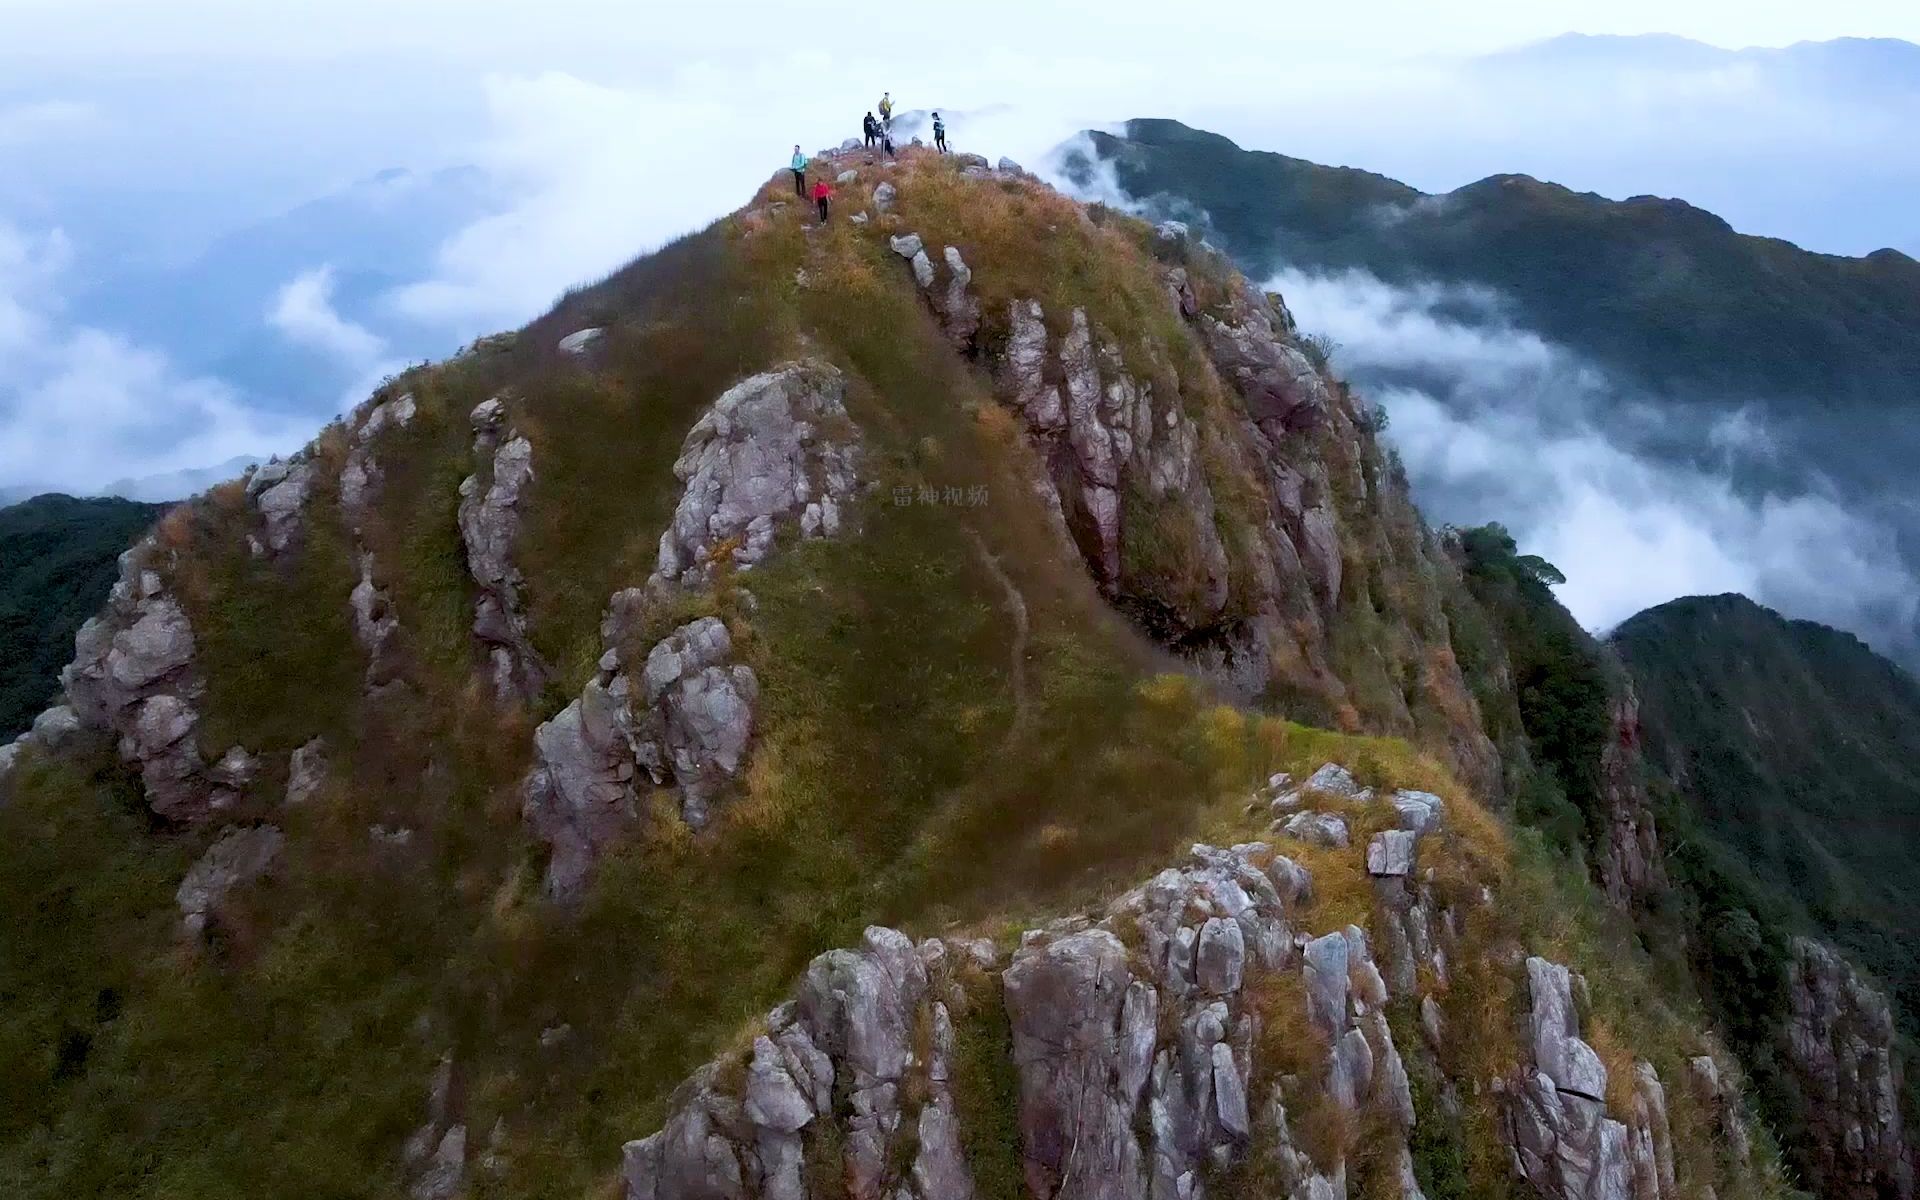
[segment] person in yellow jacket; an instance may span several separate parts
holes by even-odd
[[[890,129],[891,117],[893,113],[893,104],[889,93],[884,93],[877,106],[883,130]]]

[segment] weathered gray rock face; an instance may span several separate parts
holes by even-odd
[[[1200,627],[1216,619],[1227,602],[1229,567],[1226,550],[1215,527],[1213,492],[1199,457],[1199,431],[1177,395],[1158,395],[1152,383],[1134,377],[1115,339],[1093,328],[1084,309],[1073,309],[1064,335],[1053,341],[1038,301],[1020,299],[1009,306],[1009,336],[1000,364],[1003,396],[1022,414],[1046,468],[1052,501],[1100,584],[1112,594],[1136,594],[1177,627]],[[1152,581],[1123,578],[1124,495],[1137,493],[1164,507],[1158,519],[1178,522],[1196,550],[1195,578],[1177,594],[1160,595]]]
[[[1319,792],[1348,799],[1359,796],[1362,790],[1350,771],[1338,764],[1328,762],[1315,771],[1302,786],[1305,790]]]
[[[1326,386],[1312,362],[1291,342],[1292,319],[1278,304],[1248,294],[1237,296],[1232,309],[1225,317],[1202,316],[1198,323],[1217,369],[1246,399],[1251,416],[1258,422],[1274,421],[1291,430],[1309,429],[1324,419],[1331,402]]]
[[[358,423],[351,436],[349,449],[340,478],[340,503],[349,527],[357,534],[384,480],[384,473],[377,454],[377,440],[385,431],[408,428],[417,414],[417,404],[411,392],[394,398],[373,401],[356,414]]]
[[[1573,976],[1565,967],[1535,956],[1526,960],[1530,997],[1531,1067],[1499,1085],[1506,1102],[1508,1140],[1517,1172],[1550,1200],[1671,1200],[1677,1196],[1664,1088],[1650,1063],[1635,1063],[1634,1099],[1627,1113],[1610,1115],[1606,1098],[1608,1075],[1595,1050],[1581,1039]]]
[[[71,707],[63,704],[52,707],[42,712],[34,721],[26,737],[28,741],[50,753],[58,753],[70,747],[83,733],[83,727],[78,716]]]
[[[402,669],[400,620],[393,607],[389,591],[376,583],[374,558],[370,551],[362,551],[360,558],[360,576],[349,596],[355,637],[367,659],[365,682],[369,691],[375,691],[398,678]]]
[[[1351,839],[1346,819],[1336,813],[1317,811],[1295,813],[1284,821],[1275,821],[1276,829],[1285,835],[1313,845],[1325,847],[1346,847]]]
[[[604,336],[606,330],[596,327],[579,330],[567,335],[560,340],[557,346],[560,352],[573,356],[582,356],[589,352]]]
[[[796,526],[801,537],[833,536],[840,530],[858,486],[859,434],[844,410],[844,378],[831,364],[810,360],[786,364],[745,380],[726,391],[690,431],[673,470],[686,487],[668,530],[662,534],[652,585],[704,583],[711,575],[713,556],[724,548],[734,568],[748,570],[768,555],[782,526]]]
[[[1910,1198],[1915,1194],[1916,1154],[1904,1126],[1901,1104],[1902,1064],[1898,1061],[1890,1002],[1829,947],[1809,939],[1795,939],[1790,971],[1788,1016],[1783,1040],[1786,1058],[1806,1100],[1809,1132],[1803,1152],[1812,1176],[1807,1181],[1819,1195],[1840,1200],[1879,1200],[1884,1197]]]
[[[76,657],[61,673],[68,705],[78,725],[115,735],[122,759],[139,766],[148,801],[156,814],[174,821],[196,821],[233,804],[247,781],[208,765],[198,747],[199,703],[205,687],[194,665],[194,634],[185,611],[166,587],[159,573],[142,565],[161,552],[150,539],[120,557],[121,573],[101,614],[88,620],[76,635]]]
[[[265,549],[275,554],[283,553],[292,545],[303,524],[306,505],[316,474],[314,465],[306,453],[302,452],[285,461],[276,459],[255,469],[246,482],[246,493],[258,509],[264,524],[263,544]]]
[[[692,826],[702,827],[708,819],[709,806],[721,786],[740,772],[752,732],[753,706],[759,692],[754,672],[747,665],[731,663],[732,643],[724,623],[710,616],[678,629],[651,649],[642,672],[644,702],[657,715],[658,743],[667,769],[681,790],[682,815]]]
[[[1030,1195],[1115,1200],[1204,1200],[1207,1178],[1247,1156],[1256,1138],[1279,1139],[1289,1200],[1328,1200],[1345,1195],[1345,1163],[1323,1172],[1293,1146],[1286,1124],[1287,1081],[1253,1096],[1260,1018],[1253,990],[1275,972],[1305,970],[1340,1102],[1404,1137],[1414,1119],[1407,1071],[1386,1020],[1387,988],[1360,930],[1352,928],[1309,943],[1303,964],[1289,925],[1288,906],[1307,890],[1299,868],[1259,842],[1227,848],[1195,845],[1190,860],[1116,899],[1100,921],[1072,917],[1024,934],[1000,978],[1010,1028],[1023,1162]],[[870,928],[859,949],[828,952],[810,965],[795,1001],[773,1010],[742,1071],[705,1067],[676,1093],[664,1128],[625,1149],[629,1200],[767,1196],[803,1200],[800,1133],[823,1119],[838,1122],[839,1138],[819,1137],[813,1145],[840,1144],[849,1195],[877,1200],[968,1200],[973,1191],[964,1148],[970,1135],[948,1092],[954,1023],[981,990],[956,987],[958,973],[999,966],[991,944],[927,941],[916,948],[894,931]],[[910,1129],[915,1147],[909,1169],[903,1143]]]
[[[181,911],[184,929],[190,936],[199,937],[218,916],[224,902],[233,889],[265,876],[283,849],[284,836],[278,828],[270,825],[261,826],[231,829],[224,833],[189,870],[176,891],[176,902]]]
[[[948,281],[945,289],[936,291],[937,268],[920,235],[916,233],[890,237],[889,244],[894,253],[907,260],[918,286],[927,296],[955,348],[964,353],[970,350],[980,325],[981,311],[979,302],[970,289],[973,275],[958,248],[949,245],[941,251],[941,260],[945,263]]]
[[[604,850],[634,827],[643,788],[678,787],[681,817],[696,828],[704,826],[721,791],[742,769],[751,735],[758,684],[751,667],[732,662],[733,645],[724,622],[709,616],[680,627],[652,647],[637,674],[629,672],[619,659],[632,623],[647,602],[645,591],[633,588],[614,597],[601,631],[608,648],[596,676],[566,709],[536,730],[534,764],[523,786],[523,813],[533,830],[553,848],[545,884],[550,898],[576,899]]]
[[[1131,981],[1125,948],[1111,932],[1098,928],[1021,948],[1005,976],[1005,996],[1014,1036],[1013,1054],[1020,1080],[1020,1122],[1029,1192],[1042,1200],[1143,1200],[1147,1193],[1143,1154],[1132,1129],[1152,1064],[1157,1008],[1154,989]],[[1211,1083],[1211,1055],[1204,1068]]]
[[[313,799],[325,785],[329,770],[324,739],[316,737],[293,751],[290,757],[285,803],[297,807]]]
[[[1368,845],[1367,866],[1370,874],[1377,877],[1405,877],[1413,872],[1416,834],[1408,830],[1391,830],[1375,835]]]
[[[808,1194],[803,1133],[818,1120],[840,1121],[844,1179],[855,1200],[970,1200],[973,1189],[951,1091],[953,1036],[951,1005],[966,1002],[952,975],[963,964],[977,964],[977,946],[929,941],[916,946],[896,931],[873,927],[858,949],[830,951],[812,962],[794,1000],[768,1013],[765,1033],[755,1039],[742,1084],[725,1088],[715,1067],[705,1067],[675,1093],[664,1129],[625,1146],[623,1174],[631,1200],[805,1199]],[[835,1094],[845,1095],[846,1108],[835,1114]]]
[[[378,454],[379,438],[388,431],[408,428],[417,414],[417,404],[411,392],[393,398],[369,402],[358,414],[340,479],[340,502],[345,522],[357,539],[363,536],[365,522],[384,482],[384,472]],[[398,679],[402,670],[400,622],[388,591],[377,584],[374,556],[361,544],[358,554],[360,577],[349,596],[355,636],[368,661],[365,679],[369,693],[376,693]]]
[[[538,696],[549,673],[527,635],[521,594],[523,581],[512,554],[520,530],[520,509],[526,489],[533,479],[532,444],[512,430],[503,400],[495,397],[476,407],[470,417],[475,434],[474,453],[482,469],[461,483],[458,521],[465,546],[469,571],[480,591],[473,630],[488,655],[496,698],[502,703],[531,701]]]

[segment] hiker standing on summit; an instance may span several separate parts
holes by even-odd
[[[865,147],[869,151],[873,149],[880,136],[880,127],[878,122],[870,110],[863,118],[863,131]]]
[[[805,182],[806,170],[810,160],[801,150],[799,144],[795,144],[789,169],[793,172],[796,195],[803,199],[807,197]]]
[[[893,112],[893,103],[890,97],[890,92],[885,92],[877,105],[877,109],[879,113],[882,131],[890,134],[891,119]]]
[[[934,139],[938,152],[942,154],[948,153],[945,123],[937,111],[932,114]]]

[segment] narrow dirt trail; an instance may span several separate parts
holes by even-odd
[[[1024,596],[979,534],[968,528],[966,534],[983,564],[1004,592],[1006,606],[1013,619],[1014,635],[1011,651],[1010,675],[1014,698],[1014,716],[1002,741],[1002,749],[1012,745],[1027,732],[1031,710],[1031,698],[1028,679],[1027,662],[1031,631],[1029,612]]]

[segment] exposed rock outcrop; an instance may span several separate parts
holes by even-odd
[[[385,476],[377,455],[376,439],[388,429],[403,429],[409,426],[417,414],[417,403],[410,392],[391,399],[377,400],[365,407],[351,436],[349,449],[341,473],[339,489],[341,508],[350,529],[358,535],[371,505],[377,497]]]
[[[1676,1194],[1665,1090],[1651,1064],[1636,1062],[1630,1111],[1614,1115],[1608,1108],[1608,1071],[1593,1048],[1580,1037],[1581,1023],[1575,999],[1576,978],[1564,967],[1537,956],[1527,959],[1531,1067],[1503,1084],[1508,1122],[1507,1133],[1517,1171],[1549,1200],[1671,1200]]]
[[[1076,917],[1025,933],[1000,977],[1018,1086],[1018,1123],[1028,1192],[1041,1200],[1200,1200],[1212,1174],[1246,1158],[1255,1140],[1277,1130],[1290,1174],[1288,1197],[1344,1196],[1345,1162],[1323,1171],[1291,1144],[1284,1081],[1256,1100],[1252,1091],[1262,1016],[1251,991],[1277,972],[1304,971],[1312,1019],[1327,1039],[1330,1085],[1347,1112],[1376,1114],[1382,1128],[1403,1137],[1415,1119],[1406,1068],[1385,1017],[1388,989],[1358,928],[1297,945],[1286,909],[1304,891],[1298,866],[1256,843],[1226,849],[1195,845],[1191,861],[1118,898],[1098,923]],[[999,962],[990,944],[926,941],[916,947],[896,931],[873,927],[858,950],[829,951],[811,964],[796,1000],[771,1012],[742,1072],[709,1065],[678,1089],[663,1129],[626,1147],[625,1177],[630,1200],[772,1197],[801,1200],[807,1193],[801,1167],[809,1146],[839,1146],[849,1195],[867,1200],[968,1200],[972,1193],[963,1128],[947,1084],[954,1023],[985,989],[961,984]],[[1411,1160],[1403,1146],[1390,1158],[1414,1195]],[[821,1120],[838,1125],[835,1137],[808,1134]]]
[[[1091,324],[1085,309],[1073,309],[1065,334],[1053,339],[1038,301],[1018,299],[1009,306],[1009,335],[1001,361],[1002,393],[1021,412],[1042,459],[1053,493],[1051,500],[1103,588],[1116,597],[1134,595],[1154,609],[1155,619],[1187,631],[1218,619],[1228,599],[1229,562],[1215,524],[1213,491],[1199,460],[1199,430],[1176,394],[1163,394],[1130,372],[1117,341]],[[1178,592],[1158,588],[1146,580],[1129,580],[1122,571],[1127,495],[1161,507],[1162,518],[1176,523],[1195,549],[1194,579],[1173,582]]]
[[[202,756],[197,737],[204,685],[196,666],[194,633],[184,607],[167,588],[159,571],[143,565],[161,552],[150,539],[120,557],[121,574],[102,613],[88,620],[76,635],[76,657],[61,673],[69,708],[80,725],[114,735],[122,759],[139,767],[150,807],[166,820],[195,821],[234,804],[247,781],[245,771],[220,770],[231,750],[210,766]],[[230,768],[248,759],[243,750]]]
[[[1909,1200],[1915,1194],[1916,1152],[1905,1128],[1901,1102],[1902,1066],[1897,1057],[1894,1022],[1889,1001],[1831,948],[1803,937],[1792,943],[1784,1053],[1805,1102],[1809,1133],[1804,1146],[1817,1194],[1839,1200]]]
[[[615,596],[602,629],[608,648],[596,676],[566,709],[535,731],[535,763],[523,787],[523,812],[531,827],[553,849],[545,882],[548,895],[561,901],[576,898],[603,851],[630,829],[639,814],[642,788],[678,787],[681,817],[696,828],[706,825],[721,790],[743,767],[759,685],[750,667],[732,662],[732,641],[723,621],[708,616],[678,628],[651,648],[637,672],[629,672],[620,661],[630,622],[645,604],[645,592],[633,589]]]
[[[181,912],[184,930],[191,936],[202,936],[217,918],[229,894],[238,887],[258,879],[269,871],[281,852],[285,838],[276,826],[263,825],[247,828],[236,828],[226,831],[189,870],[176,891],[175,900]]]
[[[384,472],[377,453],[379,437],[388,430],[406,429],[417,415],[417,404],[411,392],[390,399],[376,400],[363,408],[351,436],[350,447],[340,476],[340,500],[343,517],[357,539],[364,535],[364,524],[383,484]],[[377,584],[375,556],[361,544],[358,553],[360,576],[349,597],[355,636],[368,661],[365,677],[368,692],[377,692],[398,679],[402,670],[400,622],[388,590]]]
[[[443,1057],[430,1079],[426,1121],[409,1138],[401,1155],[411,1177],[408,1190],[411,1200],[452,1200],[462,1193],[467,1173],[468,1132],[466,1124],[455,1117],[458,1100],[454,1060],[450,1052]]]
[[[325,740],[317,737],[293,750],[289,760],[288,779],[284,799],[287,806],[298,807],[313,799],[325,785],[329,769]]]
[[[304,522],[306,505],[316,476],[316,467],[309,452],[304,451],[284,460],[273,460],[255,469],[247,479],[245,490],[261,515],[264,527],[262,539],[255,545],[275,555],[290,549]]]
[[[787,363],[728,388],[688,434],[673,472],[686,486],[669,527],[662,535],[652,585],[705,583],[710,577],[715,555],[724,554],[735,569],[749,569],[768,555],[782,526],[795,526],[802,537],[832,536],[840,531],[858,487],[859,433],[844,409],[845,381],[837,369],[823,362],[809,360]]]
[[[474,455],[481,469],[461,483],[458,519],[470,574],[480,591],[473,630],[488,655],[496,698],[502,703],[531,701],[539,695],[549,671],[532,645],[526,629],[521,593],[523,581],[512,554],[520,529],[520,503],[533,477],[532,443],[512,429],[504,402],[497,397],[477,405],[470,417],[475,436]]]

